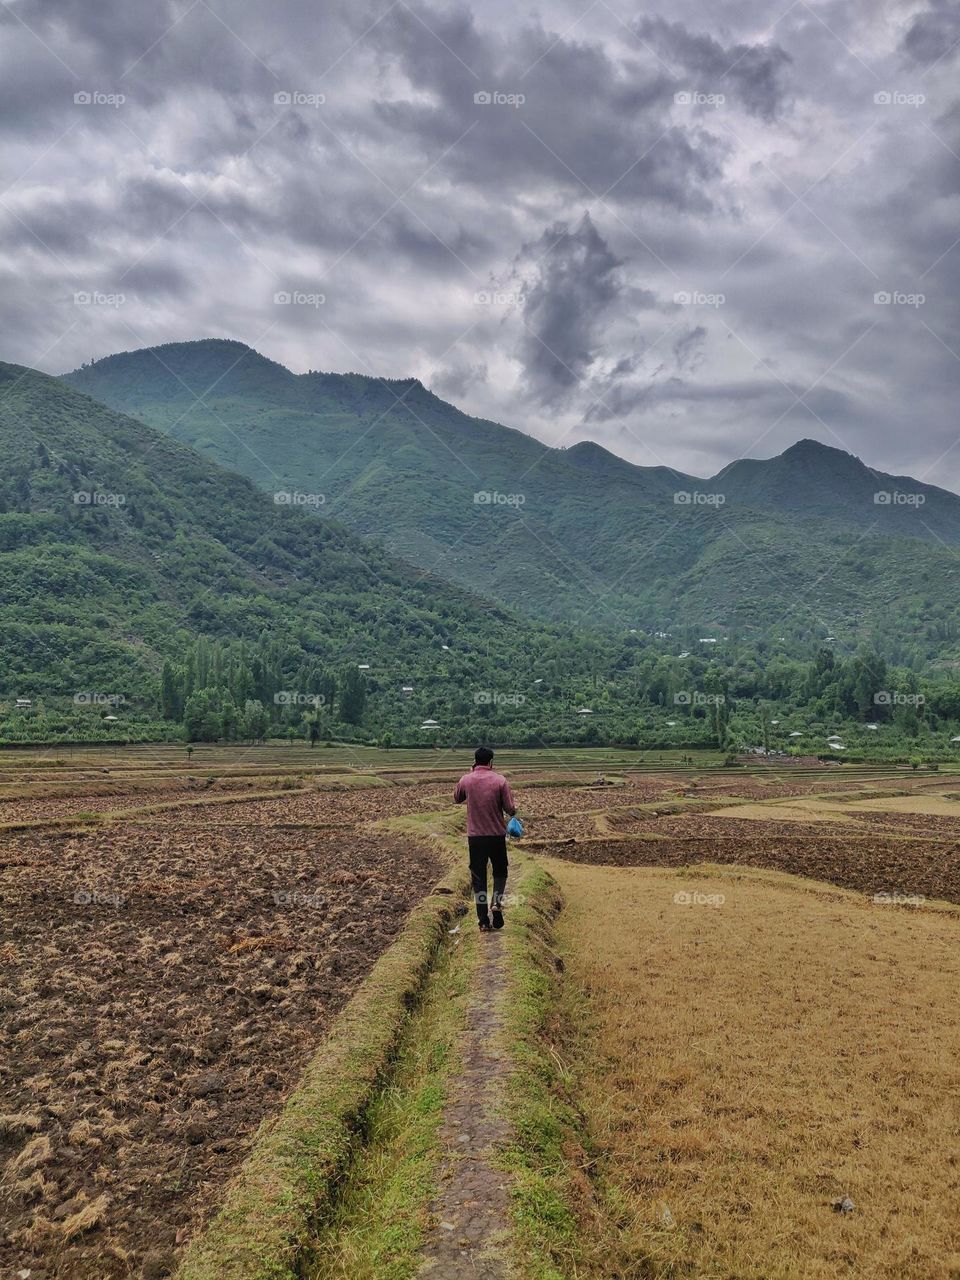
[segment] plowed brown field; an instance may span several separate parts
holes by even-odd
[[[206,1215],[245,1153],[259,1123],[278,1107],[328,1026],[442,869],[434,855],[409,838],[368,833],[345,821],[329,832],[291,826],[293,797],[222,807],[221,825],[205,820],[218,806],[181,809],[77,832],[35,831],[7,834],[0,859],[3,916],[0,931],[0,1112],[0,1275],[29,1271],[31,1280],[72,1280],[168,1273],[175,1249]],[[313,807],[297,806],[299,818],[345,817],[340,798],[315,793]],[[394,787],[388,794],[402,806],[407,791]],[[384,816],[384,810],[361,804],[360,812]]]

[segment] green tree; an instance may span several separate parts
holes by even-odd
[[[359,724],[362,720],[367,700],[367,685],[363,675],[355,666],[346,669],[340,685],[339,708],[339,718],[344,722],[350,724]]]
[[[161,712],[164,719],[174,721],[180,720],[183,708],[180,682],[174,669],[169,660],[164,660],[161,677]]]
[[[226,741],[233,741],[237,736],[240,719],[238,709],[231,696],[227,694],[222,698],[220,710],[220,736]]]
[[[244,705],[244,709],[241,721],[241,736],[245,739],[255,742],[262,741],[266,736],[269,723],[267,713],[260,700],[247,700]]]
[[[199,741],[214,742],[219,739],[221,728],[221,719],[214,700],[213,691],[206,689],[201,689],[190,695],[185,704],[183,721],[188,741],[195,742]]]

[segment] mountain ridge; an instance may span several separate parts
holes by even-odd
[[[809,437],[802,437],[777,454],[767,458],[733,458],[712,475],[698,476],[666,465],[650,466],[635,463],[594,440],[586,439],[566,447],[546,445],[522,430],[504,423],[475,417],[451,402],[444,400],[415,377],[388,378],[356,372],[337,373],[315,370],[296,373],[238,339],[205,338],[172,342],[109,355],[58,376],[79,390],[85,382],[93,386],[92,370],[98,375],[140,359],[158,360],[162,367],[180,354],[206,352],[236,356],[223,368],[219,360],[211,370],[209,360],[193,371],[203,378],[219,370],[221,378],[229,376],[245,360],[259,370],[268,370],[284,384],[344,389],[349,386],[378,386],[389,389],[397,400],[404,400],[403,392],[413,390],[422,393],[417,399],[444,408],[466,421],[488,425],[533,441],[545,450],[579,458],[587,451],[600,453],[634,471],[647,474],[664,473],[698,484],[717,483],[740,463],[765,463],[814,459],[841,459],[857,463],[868,473],[888,481],[907,481],[923,490],[960,497],[951,490],[902,474],[883,472],[867,463],[857,454]],[[170,375],[189,394],[199,394],[173,370]],[[209,390],[211,385],[206,383],[201,394]],[[166,359],[160,360],[159,353],[165,353]]]
[[[952,575],[952,548],[960,545],[960,497],[940,488],[876,471],[851,454],[811,439],[798,441],[773,459],[735,459],[713,477],[700,478],[662,467],[640,467],[588,439],[565,449],[551,447],[516,429],[467,415],[411,379],[392,383],[360,374],[292,373],[242,344],[216,338],[113,355],[64,377],[66,383],[183,441],[267,490],[314,495],[314,514],[339,521],[421,568],[541,621],[659,631],[704,623],[765,634],[787,610],[803,635],[843,633],[854,643],[872,628],[892,626],[890,614],[937,606],[927,584]]]

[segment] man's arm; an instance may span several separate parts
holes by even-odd
[[[505,779],[501,789],[501,806],[504,812],[514,817],[516,813],[516,806],[508,783]]]
[[[467,796],[465,787],[463,785],[463,780],[461,779],[457,784],[454,794],[454,802],[459,804],[465,802]]]

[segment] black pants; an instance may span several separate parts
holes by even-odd
[[[508,868],[508,862],[505,836],[468,836],[469,859],[472,887],[478,918],[482,922],[488,919],[487,876],[487,862],[491,862],[493,881],[493,908],[499,908],[505,891]]]

